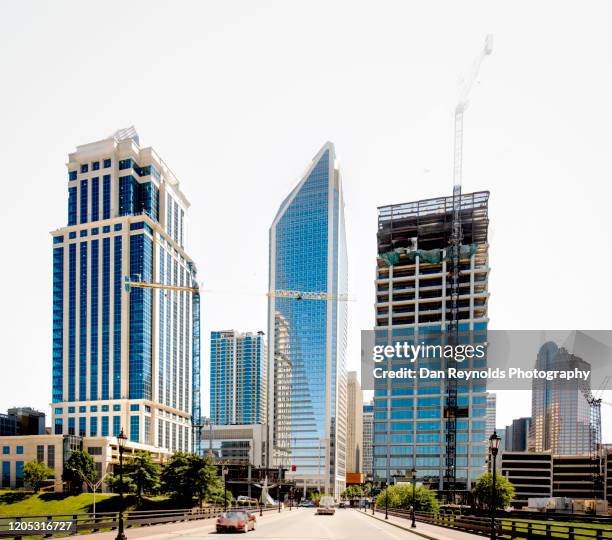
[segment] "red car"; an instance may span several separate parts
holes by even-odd
[[[246,533],[250,530],[255,530],[256,524],[256,514],[240,510],[229,511],[222,514],[217,518],[216,527],[216,532],[237,531]]]

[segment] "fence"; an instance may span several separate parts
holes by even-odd
[[[517,519],[498,515],[496,519],[496,527],[497,537],[507,539],[544,540],[612,540],[612,527],[593,523],[562,523],[554,521]],[[489,537],[491,533],[491,518],[443,513],[436,514],[421,512],[416,512],[416,521],[444,527],[456,529]],[[410,511],[403,509],[388,508],[388,514],[393,516],[410,519],[411,515]],[[379,507],[375,511],[384,513],[385,509]],[[582,518],[575,516],[576,521]]]
[[[19,540],[23,537],[35,537],[46,538],[66,536],[116,529],[119,523],[119,512],[98,512],[95,514],[91,513],[17,516],[0,516],[0,538],[14,538]],[[186,509],[140,511],[124,511],[124,524],[125,528],[176,522],[217,518],[224,510],[222,506]],[[260,511],[260,507],[249,507],[239,506],[231,509],[237,510]],[[263,508],[263,511],[277,510],[277,506]]]

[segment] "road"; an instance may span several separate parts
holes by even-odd
[[[300,508],[292,511],[284,510],[281,514],[269,513],[262,518],[258,517],[256,530],[246,534],[236,533],[227,533],[217,534],[214,529],[214,524],[210,521],[205,525],[197,525],[193,522],[182,524],[165,525],[125,530],[128,540],[132,538],[158,540],[182,540],[239,538],[252,539],[299,540],[423,540],[419,536],[367,516],[357,510],[339,509],[334,516],[317,516],[313,509]],[[84,536],[87,538],[105,540],[116,536],[116,531],[112,533],[101,533]]]

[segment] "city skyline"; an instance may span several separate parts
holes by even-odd
[[[31,77],[77,71],[79,81],[87,80],[89,65],[105,66],[109,52],[120,54],[121,36],[109,13],[63,9],[34,13],[26,6],[14,7],[16,16],[31,23],[19,36],[13,26],[3,29],[7,49],[40,59],[40,69],[25,73],[17,59],[8,59],[7,75],[26,84],[2,88],[6,102],[15,104],[7,113],[7,129],[2,136],[6,153],[8,206],[2,214],[2,226],[10,231],[28,209],[37,217],[20,226],[20,236],[7,235],[9,251],[27,256],[20,273],[3,269],[4,282],[11,283],[2,300],[13,308],[3,315],[3,341],[10,371],[0,390],[0,408],[28,404],[49,412],[51,309],[49,243],[47,234],[65,215],[63,156],[79,142],[99,139],[119,126],[135,123],[142,133],[177,168],[198,213],[192,220],[194,258],[201,266],[201,279],[213,292],[206,299],[204,336],[212,328],[259,328],[265,320],[268,218],[275,210],[278,193],[287,192],[305,161],[326,137],[336,141],[347,179],[347,219],[355,301],[349,341],[357,344],[359,329],[370,328],[374,242],[371,232],[377,205],[450,192],[450,120],[456,76],[462,72],[485,32],[494,31],[498,48],[476,95],[466,124],[465,189],[490,189],[495,222],[492,283],[491,322],[497,327],[598,328],[605,322],[596,282],[606,279],[600,266],[586,283],[576,262],[563,256],[565,245],[580,245],[584,251],[598,250],[597,236],[586,238],[559,216],[571,214],[587,228],[601,228],[608,193],[606,151],[610,144],[600,128],[610,111],[597,105],[610,90],[610,82],[596,69],[607,62],[609,47],[605,29],[584,35],[580,29],[571,43],[565,39],[588,14],[558,10],[559,26],[549,27],[545,8],[532,8],[528,20],[521,20],[521,9],[498,17],[486,9],[463,10],[449,5],[449,19],[434,23],[412,18],[410,10],[374,15],[375,42],[361,48],[357,39],[372,23],[370,11],[355,8],[351,16],[354,32],[342,23],[342,8],[332,7],[328,13],[334,31],[308,48],[298,43],[312,25],[321,25],[304,10],[291,20],[295,37],[266,25],[271,10],[245,11],[241,19],[229,23],[232,14],[222,9],[190,10],[204,21],[203,33],[198,25],[157,50],[119,86],[74,84],[72,76],[59,79],[53,88],[44,89]],[[249,238],[240,245],[252,268],[246,273],[225,265],[208,265],[219,254],[218,237],[207,233],[225,228],[223,238]],[[242,87],[241,78],[226,65],[268,73],[270,80],[251,87],[252,95],[234,92],[231,109],[209,105],[222,101],[221,89]],[[200,58],[207,76],[189,75],[182,104],[169,99],[175,60],[189,73]],[[574,101],[576,86],[566,84],[567,71],[595,79],[592,99],[575,109],[565,107]],[[333,69],[316,70],[316,60],[331,50],[340,57],[345,82],[331,88],[321,84]],[[231,48],[231,36],[238,32],[247,34],[263,24],[271,38],[247,52]],[[74,49],[72,39],[85,31],[77,21],[95,15],[102,23],[91,31],[99,44],[86,52]],[[517,237],[531,238],[535,230],[542,240],[521,245],[523,256],[539,263],[535,269],[514,265],[513,251]],[[167,31],[159,10],[144,14],[124,5],[126,12],[159,31]],[[513,292],[518,281],[527,296],[539,299],[538,308],[525,314]],[[140,90],[159,69],[171,75],[142,97]],[[498,410],[498,426],[529,412],[528,397],[524,411]],[[222,201],[231,201],[237,215],[249,215],[248,221],[224,218]],[[359,131],[353,118],[361,103],[377,104],[376,113],[364,110]],[[42,302],[40,309],[33,310],[23,303],[24,290]],[[556,291],[566,282],[577,284],[574,292],[559,299]],[[282,81],[301,78],[307,70],[311,75],[304,86]],[[530,38],[522,41],[508,27],[521,28]],[[456,19],[471,24],[468,32],[454,28]],[[223,52],[218,61],[201,53],[215,49]],[[22,121],[25,112],[37,115],[37,125]],[[283,38],[286,51],[276,52],[275,39]],[[281,98],[272,89],[277,83],[289,97]],[[153,115],[151,111],[166,108],[177,113]],[[604,425],[611,425],[609,409],[603,409]],[[227,38],[214,29],[214,24],[227,28]],[[538,77],[544,64],[550,81]],[[290,77],[277,78],[286,64]],[[516,207],[528,218],[516,221]],[[290,107],[296,100],[304,105],[299,111]],[[343,48],[342,41],[353,45],[355,53]],[[298,59],[298,70],[290,65],[292,55]],[[26,391],[13,381],[28,381]],[[187,43],[196,53],[182,54]],[[562,269],[551,277],[545,268]],[[45,48],[35,45],[47,35]],[[30,328],[44,334],[38,341]],[[270,148],[278,154],[271,165]],[[280,143],[276,133],[288,134]],[[549,204],[552,189],[556,203]],[[258,131],[269,122],[270,130]]]

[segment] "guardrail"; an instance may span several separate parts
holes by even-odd
[[[0,516],[0,538],[13,538],[19,540],[23,537],[36,537],[47,538],[67,536],[116,529],[119,523],[119,512],[99,512],[95,513],[27,515],[23,516]],[[186,509],[130,511],[124,512],[124,524],[125,528],[145,526],[167,523],[216,518],[225,511],[223,507],[215,506],[209,507]],[[260,512],[260,507],[233,506],[227,510],[243,510],[255,512]],[[266,511],[277,511],[277,506],[272,507],[268,506],[261,510]]]
[[[592,523],[576,524],[540,521],[524,519],[516,519],[499,515],[495,517],[497,538],[535,540],[612,540],[612,528],[608,528]],[[490,536],[491,532],[491,518],[443,513],[436,514],[421,512],[415,512],[417,522],[421,522],[448,528],[456,529],[475,534]],[[389,508],[387,514],[411,520],[411,512],[405,509]],[[384,508],[377,507],[376,512],[385,513]]]

